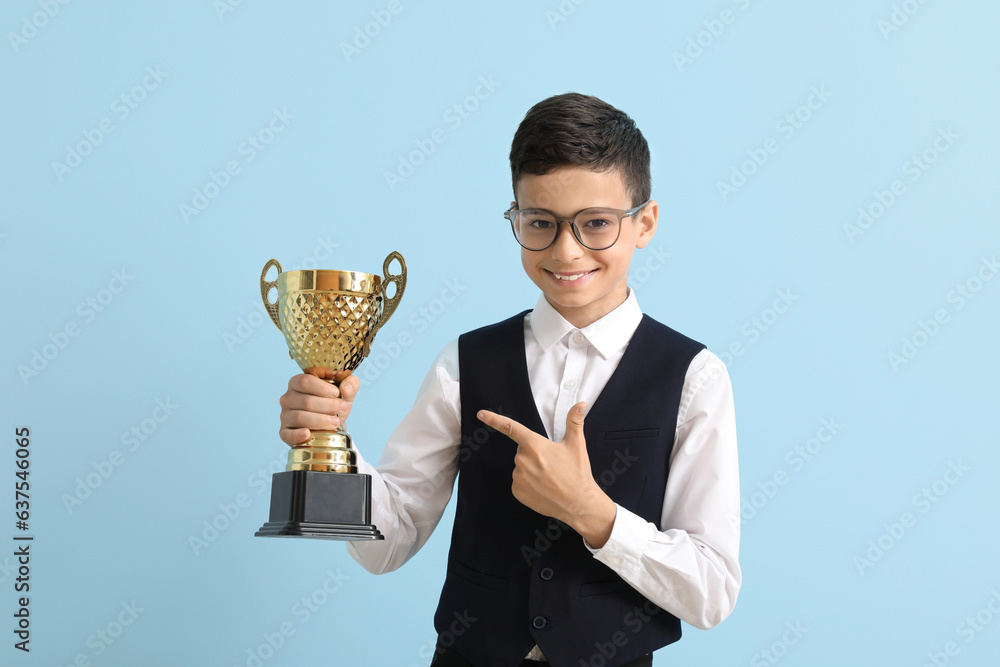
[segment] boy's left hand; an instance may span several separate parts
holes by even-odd
[[[593,476],[583,430],[586,403],[577,403],[568,413],[564,441],[556,443],[511,419],[486,410],[479,411],[477,415],[480,420],[511,438],[518,444],[512,481],[512,493],[521,503],[539,513],[563,521],[579,533],[592,548],[602,548],[610,536],[616,515],[617,506],[598,485]]]

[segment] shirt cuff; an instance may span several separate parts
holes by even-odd
[[[626,580],[638,567],[647,543],[657,531],[655,525],[617,504],[617,512],[610,537],[601,549],[593,549],[584,540],[584,544],[597,560],[609,566]]]

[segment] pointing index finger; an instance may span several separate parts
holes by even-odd
[[[477,417],[484,423],[492,427],[503,434],[520,443],[524,437],[532,432],[524,426],[514,420],[487,410],[481,410],[477,413]]]

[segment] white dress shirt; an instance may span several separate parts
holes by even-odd
[[[687,371],[681,397],[662,512],[658,526],[619,506],[610,537],[602,548],[588,550],[652,602],[696,628],[707,629],[721,623],[733,610],[741,583],[738,555],[740,529],[738,464],[732,388],[725,365],[706,348],[694,357]],[[461,439],[458,344],[456,339],[442,349],[420,388],[415,404],[390,437],[376,469],[359,456],[359,472],[372,474],[373,522],[385,537],[385,541],[347,542],[348,552],[367,570],[380,574],[400,567],[422,547],[437,525],[450,498],[457,474]],[[631,289],[625,302],[610,314],[581,330],[572,326],[541,296],[534,310],[525,317],[524,336],[530,386],[548,438],[558,442],[564,437],[567,411],[580,400],[592,406],[613,373],[643,315]],[[529,656],[537,657],[537,646]]]

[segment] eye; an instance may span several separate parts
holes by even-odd
[[[531,230],[547,230],[552,228],[555,224],[554,219],[543,212],[526,211],[521,214],[521,223]]]
[[[612,226],[614,222],[604,217],[596,216],[594,217],[589,217],[584,220],[581,228],[594,231],[600,231],[605,230]]]

